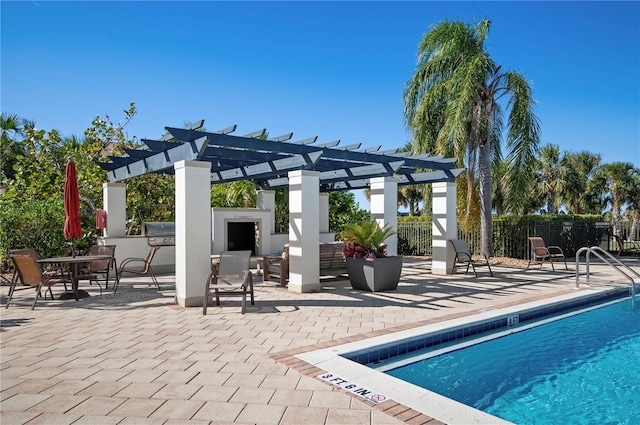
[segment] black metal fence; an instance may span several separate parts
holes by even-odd
[[[610,222],[571,221],[545,221],[520,224],[493,222],[493,250],[495,256],[515,258],[528,260],[532,252],[528,238],[534,236],[541,236],[547,245],[556,245],[561,247],[568,258],[572,257],[581,247],[597,245],[606,250],[615,251],[617,247],[612,235]],[[398,227],[398,250],[400,255],[432,255],[432,222],[399,222]],[[481,247],[481,239],[479,226],[466,232],[458,225],[458,238],[466,240],[472,253],[480,253]]]

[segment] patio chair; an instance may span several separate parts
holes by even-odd
[[[96,246],[98,245],[90,247],[88,255],[110,255],[111,259],[99,260],[95,260],[90,262],[84,271],[87,277],[90,281],[90,283],[96,282],[101,287],[100,282],[105,282],[105,289],[108,289],[108,284],[111,270],[113,270],[117,281],[117,268],[115,254],[116,245],[108,245]],[[101,276],[105,276],[102,280]]]
[[[532,248],[532,252],[527,268],[528,269],[532,262],[535,263],[540,263],[540,267],[542,267],[543,263],[548,260],[551,264],[552,270],[556,271],[553,262],[561,259],[564,261],[565,267],[568,270],[566,258],[562,249],[558,246],[547,246],[541,237],[529,237]]]
[[[152,246],[146,258],[141,258],[133,257],[127,258],[121,262],[120,267],[117,272],[116,278],[116,282],[114,286],[114,294],[117,290],[123,273],[128,273],[141,276],[150,275],[153,282],[159,290],[161,289],[151,266],[151,263],[156,252],[162,246]],[[131,268],[131,264],[139,264],[142,263],[138,268]]]
[[[285,244],[282,253],[279,255],[271,255],[263,257],[263,280],[270,280],[272,276],[279,282],[282,287],[286,286],[289,274],[289,245]]]
[[[623,255],[640,255],[640,243],[633,241],[624,241],[622,237],[614,234],[615,239],[619,249],[617,256]]]
[[[453,247],[455,255],[453,270],[454,274],[458,267],[466,266],[465,275],[468,271],[470,265],[474,272],[475,277],[478,277],[476,267],[487,266],[491,277],[493,277],[493,275],[488,258],[483,253],[484,259],[473,259],[472,255],[466,241],[458,239],[450,239],[449,241]]]
[[[23,248],[21,249],[14,249],[10,250],[10,256],[19,256],[26,255],[32,257],[37,262],[39,255],[36,249],[30,248]],[[46,268],[46,270],[50,276],[54,276],[59,277],[68,275],[68,270],[63,267],[57,266],[55,267],[50,267]],[[13,272],[12,282],[19,278],[19,276],[17,268],[14,268],[14,274]],[[64,283],[65,291],[67,291],[66,280]]]
[[[10,250],[10,256],[19,256],[26,255],[31,257],[37,261],[39,257],[37,250],[30,248],[24,248],[22,249],[14,249]],[[12,277],[11,282],[12,283],[19,278],[17,267],[14,267],[14,272]]]
[[[244,251],[223,251],[220,255],[219,262],[212,267],[212,270],[207,279],[205,287],[205,292],[203,300],[203,315],[207,315],[207,308],[209,301],[215,297],[216,305],[220,305],[219,296],[237,295],[242,297],[241,311],[244,315],[246,311],[246,295],[250,294],[250,299],[252,306],[254,302],[253,279],[250,269],[250,263],[251,251],[248,250]]]
[[[58,270],[50,271],[43,271],[35,259],[29,255],[10,255],[19,276],[21,283],[27,287],[22,289],[35,288],[36,293],[34,301],[31,309],[34,309],[38,300],[42,295],[41,291],[43,286],[48,288],[52,301],[54,297],[51,288],[54,284],[61,283],[65,283],[65,290],[67,281],[72,282],[71,276],[68,271],[66,276],[57,275]],[[7,309],[16,289],[18,279],[14,279],[11,285],[6,306]],[[45,300],[46,298],[46,289],[45,291]]]

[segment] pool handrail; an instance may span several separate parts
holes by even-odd
[[[598,246],[593,246],[591,247],[583,247],[578,250],[576,254],[576,288],[579,288],[579,277],[580,275],[579,270],[580,260],[579,258],[582,252],[586,252],[585,256],[586,260],[585,262],[586,270],[586,280],[589,281],[589,274],[590,254],[592,253],[630,280],[631,286],[631,297],[632,305],[635,309],[636,303],[636,283],[633,277],[626,273],[618,266],[598,253],[601,252],[623,267],[629,270],[633,274],[640,278],[640,274],[600,247]]]

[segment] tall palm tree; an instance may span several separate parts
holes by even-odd
[[[535,157],[539,142],[539,123],[533,112],[534,101],[531,94],[531,86],[524,76],[516,72],[506,71],[492,60],[485,48],[484,44],[490,28],[490,21],[485,19],[472,26],[459,21],[445,21],[433,26],[420,42],[418,49],[418,59],[415,73],[405,86],[404,95],[405,124],[412,132],[415,153],[436,153],[456,156],[467,169],[467,211],[470,211],[476,176],[479,182],[482,250],[485,255],[492,255],[492,185],[491,170],[492,160],[500,156],[500,139],[504,129],[502,104],[506,101],[506,108],[509,112],[506,126],[509,168],[507,175],[508,183],[507,204],[513,211],[521,207],[522,197],[518,196],[530,181],[535,165]]]
[[[497,215],[504,215],[506,211],[506,204],[505,206],[507,189],[506,180],[506,175],[508,168],[508,163],[502,159],[493,165],[492,170],[492,181],[495,182],[493,186],[493,195],[492,204],[496,211]]]
[[[639,172],[631,163],[621,162],[613,162],[602,166],[596,171],[595,178],[600,187],[604,188],[604,202],[610,206],[611,210],[613,225],[613,233],[621,237],[621,215],[623,206],[631,201],[635,186],[635,177]]]

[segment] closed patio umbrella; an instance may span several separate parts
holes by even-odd
[[[75,258],[76,253],[75,244],[75,239],[83,236],[79,212],[80,203],[77,183],[76,168],[72,158],[70,157],[67,163],[66,168],[64,192],[64,207],[65,213],[64,236],[67,239],[72,238],[72,254]]]

